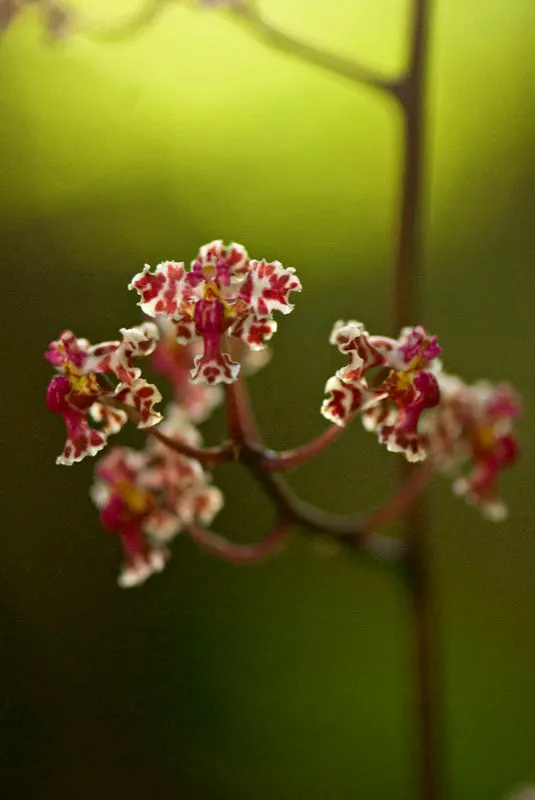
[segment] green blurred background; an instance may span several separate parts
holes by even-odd
[[[281,322],[272,363],[252,381],[252,393],[270,445],[291,447],[323,429],[318,410],[325,380],[341,362],[326,340],[335,318],[361,318],[373,332],[387,329],[393,218],[399,174],[400,138],[398,112],[386,99],[265,48],[233,25],[225,13],[174,6],[152,27],[122,42],[95,42],[78,36],[49,47],[31,12],[0,41],[3,404],[2,535],[3,542],[5,797],[44,800],[211,799],[415,800],[413,692],[407,600],[394,576],[295,535],[283,557],[251,569],[220,564],[180,537],[167,570],[135,592],[117,589],[118,542],[101,530],[87,493],[93,465],[53,466],[63,442],[62,424],[43,405],[49,369],[41,353],[64,326],[97,342],[138,321],[135,299],[125,286],[145,261],[189,260],[203,242],[219,237],[243,242],[253,256],[275,259],[297,268],[305,288],[292,315]],[[532,0],[436,0],[431,43],[425,223],[425,323],[440,337],[449,370],[469,378],[510,379],[524,395],[523,460],[503,481],[511,518],[499,526],[483,522],[440,482],[433,489],[433,563],[441,637],[447,800],[499,800],[515,783],[535,779],[535,516],[533,508],[533,420],[535,143],[533,38],[535,6]],[[265,0],[264,7],[282,27],[389,73],[403,65],[409,3],[398,0]],[[373,507],[394,485],[396,457],[387,455],[358,425],[319,460],[290,477],[303,496],[341,511]],[[228,498],[216,528],[237,540],[255,539],[270,522],[270,508],[238,467],[215,473]],[[205,428],[208,442],[216,442],[223,428],[221,413]],[[98,6],[111,17],[111,2]]]

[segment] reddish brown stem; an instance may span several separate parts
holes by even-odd
[[[309,442],[294,449],[280,452],[267,451],[261,465],[268,471],[284,471],[292,469],[306,462],[319,454],[333,442],[339,438],[344,431],[344,427],[336,425],[331,425],[318,436]]]
[[[213,532],[193,524],[187,526],[186,531],[189,536],[202,547],[225,561],[238,564],[254,564],[276,554],[282,546],[289,532],[289,525],[286,520],[280,519],[275,527],[266,535],[257,542],[249,544],[236,544]]]
[[[260,12],[256,3],[249,0],[234,0],[233,9],[236,20],[245,22],[248,32],[258,37],[268,45],[302,61],[310,63],[331,74],[335,74],[349,80],[393,95],[397,93],[397,83],[372,71],[350,59],[346,59],[335,53],[331,53],[310,45],[291,35],[279,29],[268,21]]]
[[[154,437],[179,454],[189,458],[195,459],[208,466],[230,461],[234,460],[235,456],[235,448],[231,442],[222,443],[221,445],[209,448],[200,448],[192,446],[182,440],[173,438],[163,433],[156,427],[145,428],[146,433]],[[137,424],[141,420],[141,416],[137,409],[123,403],[117,401],[112,397],[103,397],[99,398],[101,403],[123,410],[131,421]]]
[[[418,500],[431,481],[435,473],[433,463],[427,462],[418,468],[413,468],[396,493],[378,509],[365,515],[362,520],[362,526],[365,531],[377,530],[390,524],[406,515]]]
[[[246,440],[260,445],[260,436],[252,409],[245,379],[240,376],[234,383],[225,385],[225,393],[227,417],[227,426],[229,438],[237,443]]]
[[[221,444],[221,445],[209,448],[200,448],[194,447],[181,440],[170,437],[164,434],[155,427],[147,429],[147,433],[151,435],[179,454],[189,458],[195,459],[208,466],[231,461],[235,459],[235,451],[231,442]]]
[[[399,84],[398,96],[403,114],[403,168],[399,227],[395,263],[393,310],[393,326],[396,334],[403,325],[413,324],[420,319],[421,268],[420,263],[422,219],[422,185],[424,138],[424,82],[427,54],[430,0],[413,0],[413,14],[407,75]],[[408,507],[405,518],[406,538],[408,549],[407,563],[414,637],[418,739],[417,759],[419,800],[441,800],[439,767],[440,759],[438,736],[438,718],[435,664],[434,617],[427,555],[429,522],[423,499]],[[401,479],[404,484],[410,472],[410,465],[404,464]]]

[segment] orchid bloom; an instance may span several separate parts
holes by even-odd
[[[96,481],[91,491],[92,498],[99,509],[101,521],[106,529],[119,535],[124,549],[124,564],[118,580],[120,587],[140,586],[151,574],[162,570],[169,556],[166,544],[186,525],[195,521],[208,525],[224,503],[221,491],[209,484],[209,477],[198,462],[180,455],[156,440],[150,440],[142,452],[123,447],[114,447],[97,463],[95,471]],[[201,437],[189,422],[184,411],[173,405],[161,430],[168,436],[198,445]]]
[[[152,274],[148,264],[143,271],[134,276],[129,288],[137,291],[141,298],[138,304],[147,315],[153,317],[160,315],[171,320],[175,328],[176,340],[182,344],[189,344],[201,338],[204,343],[203,353],[195,357],[191,377],[192,382],[211,385],[235,382],[241,367],[227,351],[232,338],[241,340],[253,350],[262,350],[278,328],[272,314],[276,311],[286,314],[293,310],[288,298],[292,292],[302,290],[293,268],[285,268],[278,261],[272,262],[250,260],[244,248],[236,244],[225,245],[219,240],[203,246],[188,271],[182,263],[167,261],[159,263]]]
[[[98,452],[106,445],[108,435],[120,431],[127,419],[127,413],[113,404],[123,404],[136,409],[140,417],[138,427],[143,428],[156,424],[162,417],[153,407],[161,398],[159,390],[141,377],[141,370],[132,364],[132,358],[151,354],[158,341],[158,328],[152,323],[146,323],[138,327],[121,329],[122,341],[106,342],[93,346],[85,339],[78,339],[70,330],[63,331],[56,341],[52,342],[45,358],[55,366],[60,374],[52,378],[48,386],[46,400],[49,410],[62,415],[67,431],[67,439],[62,453],[57,459],[57,464],[70,465]],[[107,385],[99,376],[113,376],[119,383]],[[87,419],[88,414],[102,426],[99,430],[90,425]]]
[[[511,465],[517,458],[519,449],[518,442],[513,430],[513,424],[521,409],[519,397],[510,386],[504,383],[495,385],[482,381],[469,386],[458,378],[446,374],[438,375],[441,395],[441,404],[424,418],[422,426],[432,456],[440,470],[457,475],[453,487],[456,493],[466,497],[468,502],[479,507],[483,515],[490,520],[501,521],[506,515],[508,510],[499,496],[499,479],[501,471]]]
[[[349,358],[349,363],[328,380],[325,391],[330,395],[323,403],[321,411],[326,418],[338,425],[345,425],[355,412],[362,412],[365,426],[377,432],[379,440],[392,452],[403,452],[408,461],[419,461],[427,456],[418,428],[418,423],[423,410],[438,405],[440,397],[438,382],[432,370],[436,367],[432,363],[441,352],[436,337],[432,336],[421,326],[403,329],[398,340],[370,335],[361,323],[352,321],[345,323],[339,320],[334,327],[329,341]],[[373,369],[380,382],[369,381],[368,373]],[[385,369],[388,373],[382,378]]]

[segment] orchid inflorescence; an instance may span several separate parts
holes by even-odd
[[[57,463],[69,465],[100,452],[127,421],[150,434],[142,451],[116,445],[97,464],[92,495],[104,527],[120,536],[125,553],[119,585],[139,585],[154,572],[162,569],[169,555],[167,542],[182,530],[203,546],[230,560],[256,561],[278,547],[291,523],[297,522],[362,546],[371,532],[365,518],[351,524],[330,520],[324,512],[315,514],[293,497],[274,473],[295,467],[322,451],[357,416],[389,451],[402,453],[408,462],[427,460],[433,470],[451,474],[455,490],[494,521],[504,518],[506,510],[498,491],[499,472],[515,460],[519,448],[511,426],[521,407],[516,393],[506,384],[477,383],[469,385],[443,371],[438,340],[421,325],[404,328],[397,339],[369,334],[360,321],[335,322],[329,341],[349,360],[327,382],[321,414],[334,425],[312,442],[280,454],[263,448],[250,411],[242,375],[254,372],[268,361],[268,344],[277,328],[274,312],[291,313],[290,297],[302,288],[295,271],[277,261],[251,260],[243,246],[215,241],[202,247],[188,269],[182,262],[166,261],[136,274],[128,287],[138,293],[141,310],[154,320],[121,330],[121,339],[94,345],[64,330],[44,356],[59,370],[47,388],[47,406],[64,418],[67,438]],[[216,463],[237,460],[246,464],[277,505],[277,525],[258,545],[234,545],[207,529],[224,503],[221,492],[212,484],[209,469]],[[229,440],[214,448],[203,448],[197,427],[226,398]],[[164,415],[155,408],[163,397],[157,387],[145,379],[135,360],[149,355],[154,369],[170,381],[174,397]],[[414,499],[410,491],[388,507],[399,508]],[[371,517],[376,525],[394,517],[375,512]]]

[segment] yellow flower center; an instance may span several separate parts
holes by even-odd
[[[406,369],[407,372],[413,373],[421,371],[425,366],[426,362],[423,356],[421,354],[416,356],[409,364]]]
[[[205,284],[203,292],[204,301],[218,301],[223,306],[224,312],[225,319],[234,318],[235,313],[231,305],[226,300],[222,298],[219,286],[213,281]],[[216,268],[208,267],[205,269],[210,269],[214,270]]]
[[[154,500],[152,494],[147,491],[137,488],[134,484],[127,480],[121,480],[116,485],[117,490],[125,502],[131,512],[136,515],[142,515],[151,511],[154,506]]]
[[[403,393],[410,389],[413,383],[413,374],[410,370],[398,371],[392,370],[388,376],[385,382],[394,391]]]
[[[485,426],[476,427],[472,435],[474,443],[479,449],[486,450],[492,450],[496,440],[493,428],[489,425]]]
[[[204,286],[203,296],[206,301],[220,300],[220,292],[219,288],[215,282],[211,281],[212,282],[206,282]]]
[[[68,361],[63,363],[63,369],[65,376],[69,381],[71,386],[71,390],[76,393],[89,396],[101,394],[102,390],[94,373],[90,373],[86,375],[82,374],[79,369],[72,364],[73,363]]]

